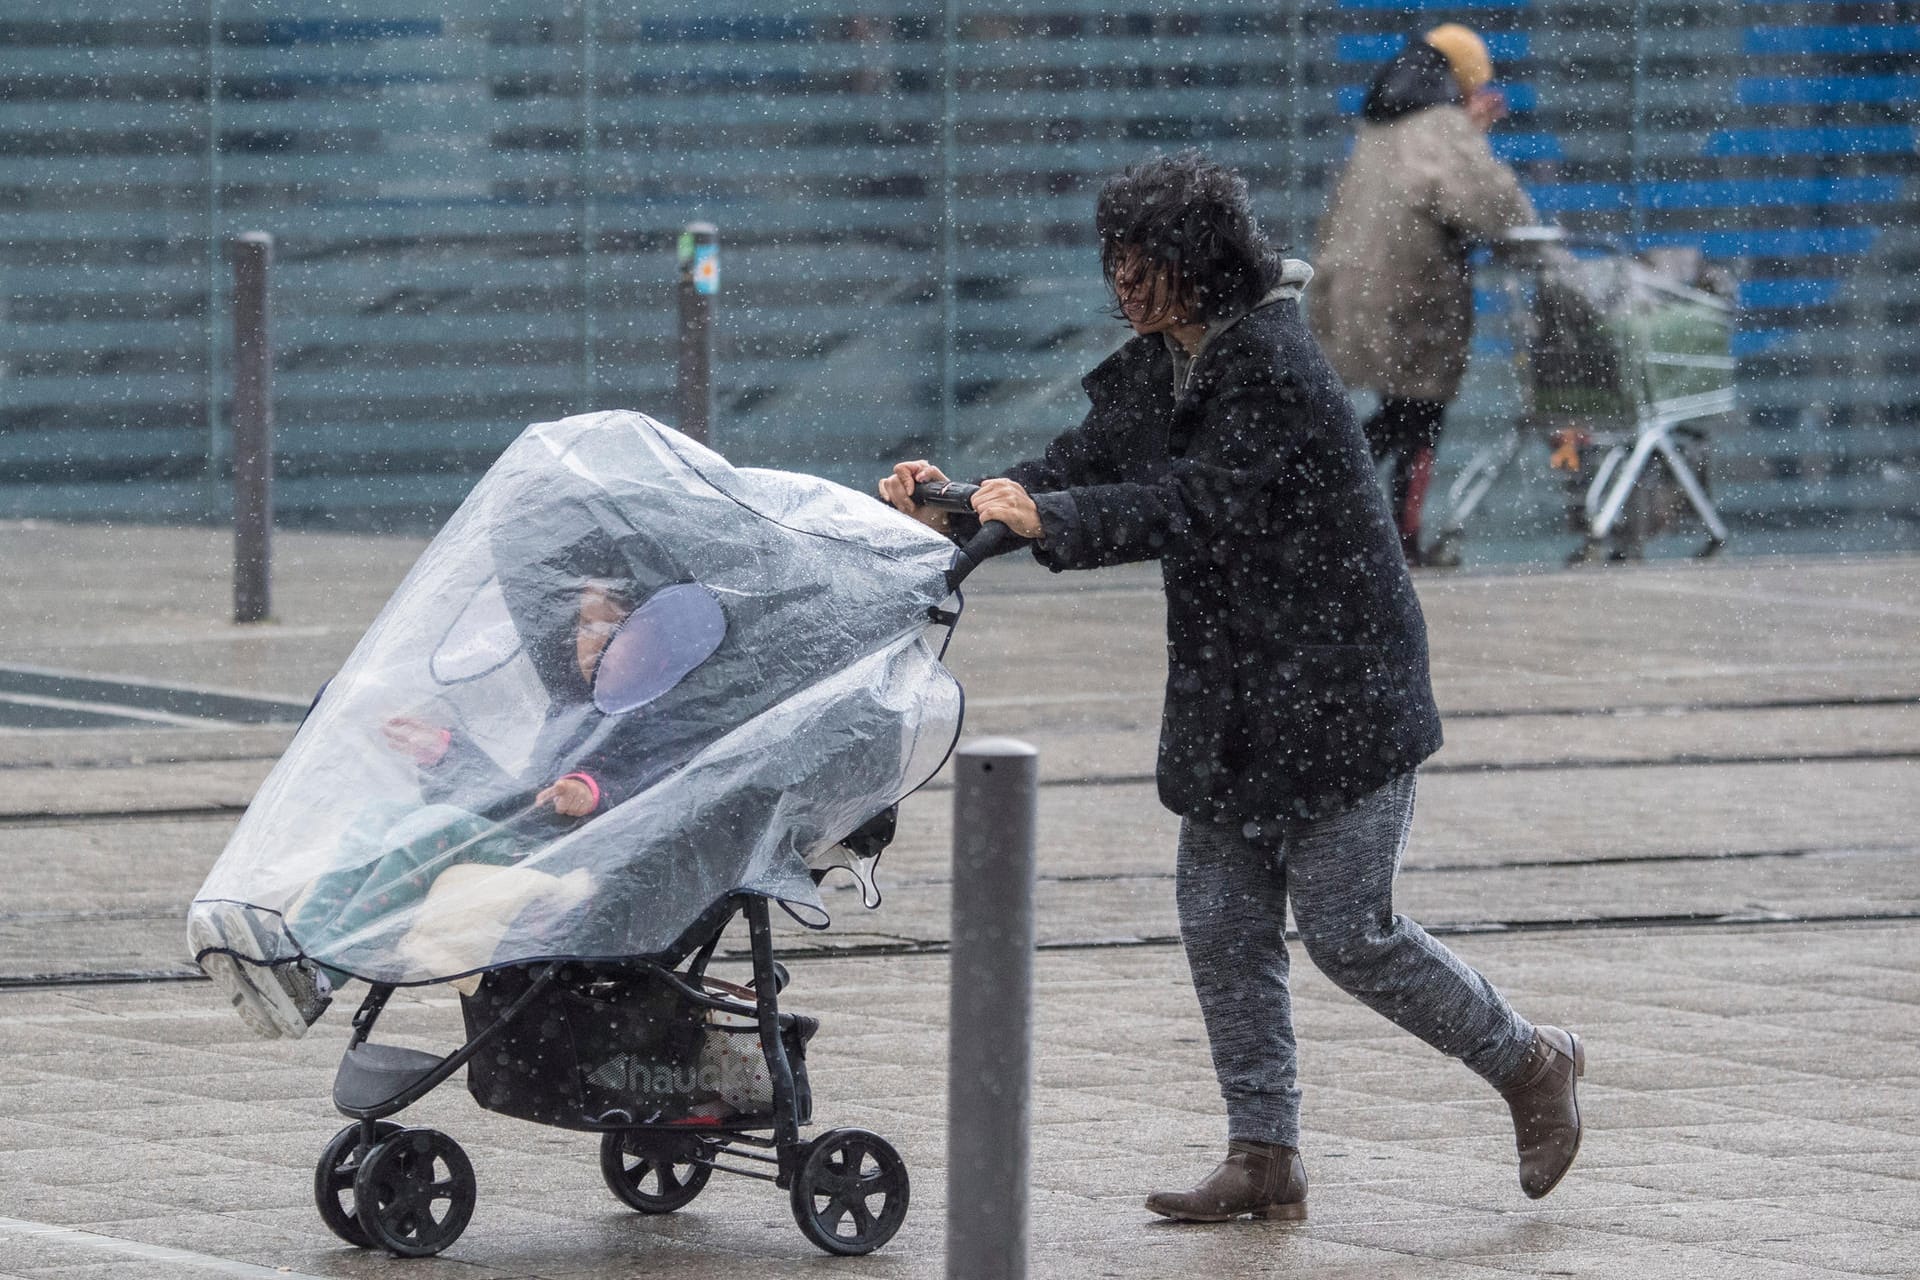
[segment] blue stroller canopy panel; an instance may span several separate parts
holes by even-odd
[[[195,901],[241,958],[268,964],[300,957],[378,983],[426,983],[538,959],[653,957],[675,946],[720,902],[740,892],[776,899],[809,925],[828,922],[809,867],[835,865],[834,845],[932,776],[960,730],[960,687],[939,661],[931,617],[946,595],[954,545],[871,497],[811,476],[733,467],[717,454],[637,412],[606,412],[533,426],[507,449],[420,558],[333,680],[250,806]]]
[[[602,713],[612,715],[630,713],[665,694],[716,651],[726,634],[726,619],[715,595],[700,584],[686,583],[661,588],[616,626],[593,675],[593,702]]]

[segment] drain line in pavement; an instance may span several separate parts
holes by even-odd
[[[1758,907],[1727,912],[1689,912],[1503,921],[1471,921],[1425,924],[1428,933],[1445,937],[1485,936],[1512,937],[1534,934],[1576,934],[1626,930],[1755,929],[1789,929],[1798,927],[1904,925],[1920,922],[1920,909],[1870,912],[1794,913]],[[0,993],[94,986],[189,983],[207,980],[197,968],[126,971],[93,971],[0,975]],[[838,946],[782,946],[780,956],[787,961],[945,955],[949,945],[946,939],[900,938],[894,941]],[[1176,933],[1040,940],[1035,947],[1040,952],[1176,947],[1182,944]],[[749,952],[727,948],[717,954],[724,960],[745,959]],[[1297,940],[1297,932],[1289,930],[1288,940]]]

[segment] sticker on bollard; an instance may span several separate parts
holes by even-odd
[[[708,224],[695,224],[682,232],[679,238],[677,255],[681,270],[687,274],[697,292],[703,295],[717,295],[719,284],[719,247],[717,241],[717,229]]]

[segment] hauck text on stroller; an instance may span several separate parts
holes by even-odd
[[[808,1239],[833,1254],[866,1254],[893,1237],[908,1207],[903,1159],[881,1136],[844,1127],[801,1140],[812,1110],[804,1058],[817,1021],[781,1009],[769,903],[816,928],[830,923],[816,886],[834,868],[852,872],[875,907],[873,866],[892,835],[895,804],[937,772],[960,732],[961,691],[939,657],[957,616],[956,585],[1006,531],[997,525],[963,549],[869,497],[813,477],[742,468],[637,412],[604,412],[531,427],[497,461],[423,555],[324,692],[245,814],[190,910],[191,951],[249,1025],[264,1035],[301,1036],[346,981],[369,984],[333,1085],[333,1103],[351,1121],[320,1153],[313,1184],[320,1217],[345,1241],[402,1255],[436,1254],[461,1236],[476,1204],[472,1164],[451,1136],[389,1119],[465,1067],[467,1090],[484,1109],[601,1136],[600,1168],[612,1193],[641,1213],[667,1213],[693,1201],[716,1169],[776,1182]],[[444,1055],[375,1041],[371,1034],[396,987],[449,982],[461,992],[467,1039]],[[728,924],[742,917],[750,940],[751,977],[735,986],[707,973]]]

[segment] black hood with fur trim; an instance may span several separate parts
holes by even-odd
[[[1463,103],[1458,83],[1444,54],[1420,38],[1409,38],[1404,47],[1377,74],[1363,103],[1361,116],[1369,123],[1382,124],[1436,106]]]

